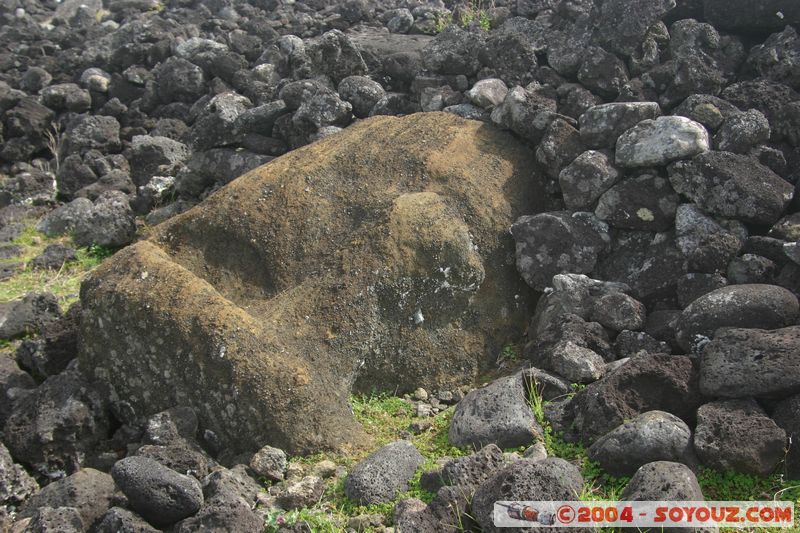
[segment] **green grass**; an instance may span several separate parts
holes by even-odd
[[[23,233],[11,243],[22,247],[23,251],[20,256],[0,262],[6,264],[16,262],[24,262],[24,268],[7,280],[0,282],[0,302],[6,302],[21,298],[29,292],[52,292],[58,299],[63,309],[78,300],[80,284],[85,276],[106,258],[113,254],[113,250],[97,246],[77,249],[77,261],[65,264],[60,270],[41,270],[33,269],[30,263],[32,259],[42,253],[48,245],[57,243],[73,246],[70,237],[50,238],[36,231],[33,222],[29,220],[29,225]]]

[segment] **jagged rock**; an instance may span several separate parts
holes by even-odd
[[[493,76],[497,77],[510,86],[528,84],[535,78],[534,73],[538,64],[537,54],[544,51],[545,46],[536,27],[536,22],[522,17],[514,17],[505,21],[500,27],[495,29],[487,35],[485,45],[479,52],[480,61],[491,71]]]
[[[704,94],[696,94],[688,97],[678,106],[674,110],[674,115],[684,116],[703,125],[710,130],[714,131],[718,129],[726,119],[740,112],[738,108],[732,104],[722,99],[712,95]]]
[[[193,478],[182,475],[151,459],[140,457],[128,457],[117,462],[111,470],[111,476],[128,499],[130,506],[150,523],[158,527],[167,526],[196,513],[203,503],[203,494],[200,484]]]
[[[763,476],[769,475],[783,458],[786,441],[786,433],[772,421],[753,399],[748,400],[729,400],[712,402],[704,405],[697,411],[697,425],[694,437],[694,446],[699,458],[705,465],[722,470],[732,470],[745,473]]]
[[[8,308],[0,312],[0,339],[11,339],[39,332],[48,323],[58,319],[61,313],[57,298],[49,293],[29,293],[21,299],[10,303]]]
[[[171,408],[150,417],[144,423],[142,442],[150,444],[163,445],[175,443],[184,440],[191,441],[196,438],[198,427],[197,415],[192,408],[179,406]]]
[[[195,199],[201,196],[206,189],[215,185],[223,185],[232,181],[241,175],[272,160],[272,157],[229,148],[216,148],[202,152],[194,152],[186,164],[186,168],[179,173],[174,184],[175,190],[183,197],[188,200]]]
[[[192,104],[205,94],[207,90],[203,70],[185,59],[174,56],[169,58],[153,70],[156,86],[156,91],[162,103],[181,102]]]
[[[506,258],[514,252],[509,241],[500,239],[517,215],[546,208],[541,185],[529,175],[531,153],[505,133],[440,112],[403,118],[375,118],[361,122],[332,137],[278,159],[211,196],[204,204],[156,228],[149,241],[141,241],[113,255],[83,283],[81,366],[95,380],[112,380],[121,400],[129,401],[141,417],[178,405],[193,406],[203,427],[212,431],[234,453],[270,444],[294,454],[334,446],[358,438],[359,432],[349,410],[350,382],[356,390],[438,390],[473,379],[486,356],[485,339],[511,339],[525,319],[529,292]],[[431,184],[453,183],[465,213],[436,192],[406,192],[406,177],[396,170],[424,167]],[[295,321],[257,319],[276,305],[283,315],[309,316],[304,334],[298,334]],[[490,318],[464,329],[453,324],[474,313]],[[127,357],[108,357],[120,338],[125,338]],[[385,218],[371,218],[376,202],[389,207]],[[334,265],[339,263],[352,281],[342,288],[342,274]],[[377,234],[386,234],[379,253],[373,251]],[[359,158],[341,157],[357,146]],[[291,402],[282,400],[288,387],[293,391]],[[165,350],[175,354],[168,359],[157,355]],[[493,289],[481,291],[485,279]],[[292,335],[276,333],[290,327]],[[492,206],[505,205],[501,214]]]
[[[550,123],[558,116],[556,112],[557,106],[556,101],[535,90],[530,90],[520,87],[514,87],[507,93],[503,103],[495,107],[490,117],[493,123],[509,129],[534,144],[538,144]]]
[[[620,173],[613,165],[612,161],[607,152],[590,150],[579,155],[559,173],[559,183],[566,207],[573,210],[580,210],[591,209],[600,196],[615,184],[620,178]]]
[[[702,212],[693,204],[681,204],[676,211],[675,225],[677,237],[677,246],[687,259],[691,270],[704,273],[712,273],[725,269],[730,260],[738,254],[744,243],[744,237],[735,225],[729,224],[725,228],[716,220]]]
[[[44,474],[61,471],[70,473],[78,469],[87,452],[91,452],[96,445],[104,439],[110,425],[105,402],[97,391],[93,389],[75,372],[67,371],[49,378],[35,390],[18,399],[4,426],[4,441],[14,458],[32,466]]]
[[[726,328],[718,331],[713,340],[704,346],[700,367],[700,386],[702,393],[711,397],[736,398],[756,397],[763,398],[782,398],[800,392],[800,382],[797,377],[795,356],[800,345],[800,326],[792,326],[771,331],[758,329]],[[753,324],[754,320],[748,320],[747,325]]]
[[[407,489],[407,484],[424,460],[422,456],[410,442],[400,440],[384,446],[356,465],[345,479],[344,488],[347,497],[362,505],[367,505],[390,502],[399,493]]]
[[[723,30],[750,32],[773,31],[781,30],[788,24],[800,24],[800,6],[791,0],[767,0],[763,2],[753,3],[746,0],[703,0],[704,15],[711,22]]]
[[[596,216],[613,227],[650,231],[666,231],[672,227],[678,203],[678,196],[666,179],[653,174],[642,174],[640,176],[624,179],[607,190],[599,197],[595,211]]]
[[[761,78],[760,79],[740,81],[730,85],[721,92],[721,97],[743,110],[750,109],[756,109],[766,116],[771,125],[777,125],[784,114],[783,110],[786,105],[798,100],[798,94],[789,86]]]
[[[604,435],[626,421],[644,412],[656,410],[669,412],[685,421],[692,419],[695,410],[701,403],[697,374],[691,359],[687,357],[660,354],[634,357],[615,371],[577,393],[567,407],[567,416],[573,418],[573,426],[577,436],[584,442],[590,442]]]
[[[337,89],[340,96],[344,101],[351,104],[353,113],[356,117],[365,118],[369,116],[370,112],[379,101],[385,96],[386,92],[380,84],[364,76],[350,76],[343,79],[339,84]]]
[[[744,327],[774,329],[792,325],[798,317],[798,299],[789,291],[779,286],[759,284],[725,286],[724,287],[703,295],[684,309],[677,325],[676,338],[683,348],[688,350],[696,336],[711,337],[718,328],[727,327]]]
[[[268,446],[264,446],[251,458],[249,465],[252,470],[258,475],[272,481],[279,481],[284,479],[287,463],[286,455],[282,450]]]
[[[23,467],[15,463],[4,445],[0,442],[0,505],[5,506],[18,506],[22,504],[30,497],[39,491],[39,484],[27,473]]]
[[[24,531],[31,533],[80,533],[86,530],[80,515],[76,509],[72,507],[56,507],[44,506],[37,509],[31,518]]]
[[[676,6],[675,0],[638,0],[633,2],[624,0],[611,0],[603,3],[599,13],[599,17],[594,23],[598,29],[596,36],[598,42],[609,51],[626,56],[632,55],[643,40],[649,28]]]
[[[688,161],[679,161],[669,166],[669,177],[674,189],[679,193],[689,198],[700,207],[711,214],[718,215],[756,224],[771,224],[779,219],[793,194],[792,186],[766,167],[748,157],[726,152],[711,151],[703,153]]]
[[[131,209],[126,195],[118,191],[111,191],[102,194],[94,203],[92,208],[87,217],[76,220],[73,240],[79,246],[87,247],[93,245],[115,248],[127,245],[132,242],[136,234],[135,217]]]
[[[167,173],[177,165],[184,162],[189,156],[189,150],[187,146],[170,138],[158,136],[146,136],[136,135],[131,142],[131,177],[136,185],[144,187],[153,177]]]
[[[168,445],[143,445],[136,451],[135,456],[151,459],[183,475],[190,476],[202,481],[214,466],[214,462],[197,445],[187,442],[176,441]]]
[[[41,91],[42,103],[51,109],[58,111],[69,111],[79,113],[88,111],[91,107],[92,102],[90,93],[73,83],[66,83],[64,84],[50,85]]]
[[[607,98],[614,98],[618,96],[622,88],[629,80],[628,70],[624,63],[614,55],[598,47],[589,47],[584,53],[584,59],[577,72],[577,78],[584,86],[593,92]]]
[[[506,377],[496,380],[485,387],[470,392],[456,407],[451,424],[448,439],[455,446],[482,446],[493,444],[505,448],[528,445],[544,433],[534,417],[528,402],[526,387],[521,374]]]
[[[598,254],[606,248],[608,236],[595,224],[566,212],[553,212],[544,214],[520,217],[511,227],[511,233],[516,243],[516,260],[517,268],[524,280],[534,289],[541,290],[550,285],[553,275],[564,273],[587,274],[594,269]]]
[[[29,498],[20,511],[20,516],[24,517],[35,516],[36,510],[42,507],[50,507],[54,508],[65,507],[75,508],[82,523],[82,530],[88,530],[111,507],[115,492],[114,480],[108,474],[90,468],[86,468],[49,484],[36,494]]]
[[[645,120],[653,120],[661,115],[661,110],[657,102],[622,102],[598,105],[590,108],[580,117],[579,122],[581,138],[588,147],[595,148],[614,148],[620,135]]]
[[[761,76],[790,86],[796,90],[800,90],[800,39],[795,28],[788,24],[782,31],[771,35],[764,43],[754,46],[750,51],[748,62]]]
[[[690,273],[685,275],[679,280],[677,289],[678,301],[681,307],[684,308],[704,295],[728,285],[728,280],[720,274],[700,273]]]
[[[598,461],[603,470],[614,476],[620,477],[633,475],[642,465],[657,461],[671,461],[696,466],[696,460],[692,446],[692,433],[686,423],[676,416],[660,411],[648,411],[619,426],[594,442],[587,450],[588,457],[593,461]]]
[[[607,328],[617,331],[628,330],[639,330],[643,328],[646,317],[646,311],[645,306],[634,298],[621,292],[611,292],[598,298],[590,314],[590,318]]]
[[[484,43],[481,33],[464,30],[456,25],[450,25],[423,49],[422,54],[425,66],[433,72],[442,74],[455,75],[461,74],[471,76],[475,74],[480,68],[479,52]]]
[[[727,278],[731,283],[736,285],[747,284],[766,284],[773,283],[777,272],[777,265],[769,259],[755,254],[745,254],[732,260],[728,265],[726,274]]]
[[[112,507],[103,516],[98,523],[95,529],[96,533],[158,533],[159,530],[155,529],[142,518],[130,510],[119,507]]]
[[[563,119],[558,118],[553,120],[545,131],[536,153],[537,160],[551,178],[557,179],[561,170],[573,161],[579,155],[584,152],[585,148],[581,140],[579,132],[570,123]]]
[[[71,154],[84,154],[89,150],[97,150],[103,153],[114,153],[119,152],[122,146],[120,138],[120,125],[116,118],[108,116],[94,115],[84,115],[71,122],[66,131],[61,149],[61,156],[65,157]]]
[[[472,515],[483,531],[495,533],[504,530],[494,526],[493,515],[495,501],[523,501],[529,498],[536,501],[561,500],[569,500],[581,492],[584,481],[577,467],[560,458],[547,458],[540,461],[521,460],[513,462],[495,473],[477,489],[472,499]],[[587,532],[588,528],[576,528],[574,532]]]
[[[230,92],[226,92],[215,96],[204,106],[191,130],[190,136],[192,146],[199,151],[233,144],[237,138],[237,121],[242,113],[252,106],[250,100],[243,96]]]
[[[733,114],[726,119],[714,137],[714,144],[718,150],[742,154],[746,154],[755,146],[768,141],[771,133],[769,123],[764,115],[759,110],[750,110],[746,112]]]
[[[484,108],[492,108],[502,103],[508,93],[508,89],[506,85],[502,80],[494,78],[479,80],[466,94],[467,98],[475,105]]]

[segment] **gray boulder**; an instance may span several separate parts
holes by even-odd
[[[689,268],[694,272],[711,273],[725,270],[731,259],[736,256],[743,247],[746,234],[744,228],[739,224],[726,221],[726,226],[703,212],[695,204],[682,204],[676,208],[675,221],[676,241],[679,249],[688,261]]]
[[[692,419],[695,410],[701,403],[701,396],[698,387],[697,371],[690,357],[657,354],[630,358],[626,363],[600,380],[579,391],[568,405],[565,415],[572,420],[571,429],[581,441],[588,443],[603,436],[618,426],[642,413],[655,410],[668,412],[686,421]]]
[[[270,446],[264,446],[254,454],[249,463],[250,468],[258,475],[272,481],[279,481],[284,479],[287,465],[287,459],[284,451]]]
[[[496,471],[507,463],[507,459],[500,448],[493,444],[490,444],[467,456],[450,460],[442,468],[439,474],[442,484],[466,488],[475,488],[481,484]]]
[[[512,226],[510,231],[516,243],[516,262],[519,273],[530,286],[540,291],[549,286],[554,275],[564,273],[587,274],[594,269],[599,253],[606,248],[608,238],[607,234],[583,218],[575,216],[567,212],[552,212],[537,215],[520,217]]]
[[[599,17],[594,23],[598,30],[595,37],[598,43],[609,51],[626,56],[631,56],[643,40],[649,28],[661,19],[676,6],[676,0],[611,0],[603,3],[599,13]]]
[[[677,324],[676,339],[683,348],[688,350],[697,335],[711,338],[719,327],[744,327],[768,329],[776,329],[794,324],[798,315],[798,299],[788,290],[774,285],[750,284],[724,287],[703,295],[684,309]]]
[[[613,148],[616,144],[620,135],[645,120],[658,118],[661,114],[661,110],[657,102],[616,102],[612,103],[599,105],[590,108],[579,118],[579,127],[582,140],[589,148]]]
[[[502,80],[495,78],[479,80],[466,94],[467,98],[475,105],[484,108],[489,109],[501,104],[504,100],[508,92],[508,88]]]
[[[547,458],[539,461],[519,460],[512,463],[498,471],[478,487],[472,499],[472,516],[485,533],[499,533],[505,530],[495,526],[493,516],[494,504],[498,501],[536,501],[573,500],[582,492],[584,481],[578,468],[565,460],[558,458]],[[548,531],[548,528],[525,528],[527,532],[536,533]],[[575,528],[575,533],[589,532],[589,528]]]
[[[614,167],[613,162],[608,153],[601,151],[589,150],[579,155],[568,165],[560,171],[558,178],[566,207],[571,210],[592,210],[598,199],[621,178],[620,172]]]
[[[164,527],[195,514],[200,508],[203,502],[203,495],[200,484],[194,478],[180,474],[151,459],[135,456],[119,460],[111,470],[111,476],[128,499],[131,508],[156,527]]]
[[[703,464],[721,470],[729,470],[763,476],[769,475],[783,458],[786,444],[786,433],[770,419],[754,400],[726,400],[705,404],[697,411],[697,424],[694,437],[694,447],[699,458]]]
[[[97,533],[157,533],[160,531],[154,528],[142,518],[130,510],[120,507],[113,507],[105,513],[96,526],[94,531]]]
[[[37,230],[51,237],[65,235],[73,231],[79,220],[83,219],[89,216],[93,207],[92,201],[86,198],[77,198],[66,204],[62,205],[45,215],[36,225]]]
[[[232,144],[238,139],[237,121],[242,113],[252,107],[252,102],[247,98],[232,92],[224,92],[213,97],[203,108],[191,129],[190,137],[192,146],[197,150],[206,150],[216,147],[220,147]]]
[[[51,109],[58,111],[68,111],[78,113],[82,113],[91,109],[92,102],[91,95],[88,91],[73,83],[65,83],[63,84],[51,85],[45,88],[41,91],[42,103]]]
[[[634,298],[622,292],[611,292],[600,297],[596,302],[590,314],[590,319],[599,323],[603,326],[614,331],[631,330],[641,330],[644,326],[646,318],[646,310],[644,305]]]
[[[120,136],[120,125],[116,118],[110,116],[94,115],[81,115],[70,123],[65,133],[60,154],[62,158],[72,154],[83,154],[89,150],[97,150],[103,153],[118,153],[122,147]]]
[[[347,497],[361,505],[367,505],[390,502],[398,493],[407,489],[408,483],[424,460],[422,456],[410,442],[401,440],[385,445],[362,461],[357,464],[348,475],[345,481],[344,488]]]
[[[582,85],[594,93],[606,98],[612,99],[617,97],[622,89],[629,81],[629,74],[625,63],[613,54],[606,51],[602,48],[593,46],[583,51],[583,60],[577,72],[577,78]]]
[[[201,68],[185,59],[173,55],[153,70],[156,86],[156,92],[161,102],[165,104],[176,102],[182,102],[191,105],[208,92],[204,73]]]
[[[631,476],[643,465],[656,461],[672,461],[694,466],[696,461],[692,447],[692,434],[686,423],[674,415],[660,411],[649,411],[639,415],[608,433],[593,443],[586,451],[590,460],[599,462],[604,471],[616,477]]]
[[[728,285],[728,280],[720,274],[698,273],[690,273],[683,276],[678,282],[677,290],[678,302],[681,308],[685,308],[694,301],[704,295]]]
[[[75,372],[67,371],[49,378],[33,392],[18,399],[4,426],[4,441],[15,459],[22,461],[44,474],[61,471],[72,471],[79,468],[87,453],[92,452],[105,437],[110,428],[106,404],[99,393],[93,389]]]
[[[644,465],[639,468],[623,491],[620,499],[626,501],[652,501],[656,500],[673,501],[701,501],[705,499],[696,477],[690,468],[681,463],[665,461],[656,461]]]
[[[710,214],[718,215],[756,224],[772,224],[779,219],[793,195],[792,186],[771,170],[748,157],[727,152],[704,152],[689,161],[677,162],[669,166],[669,177],[674,189],[679,193],[687,197]]]
[[[135,135],[131,142],[131,177],[136,185],[145,186],[154,176],[173,175],[177,166],[187,160],[190,154],[188,147],[182,143],[166,137],[156,136]]]
[[[76,224],[73,239],[78,246],[86,247],[96,245],[113,248],[121,247],[131,243],[136,235],[135,216],[131,208],[126,195],[118,191],[109,191],[101,195],[95,202],[89,216],[78,220]]]
[[[9,506],[16,507],[23,503],[30,497],[39,491],[39,485],[27,472],[22,466],[14,462],[7,448],[0,442],[0,506]]]
[[[733,114],[726,119],[714,137],[714,144],[717,150],[742,154],[746,154],[755,146],[768,141],[771,134],[770,125],[766,117],[758,110],[752,109],[746,112]]]
[[[264,526],[263,517],[253,510],[255,503],[256,494],[261,488],[244,473],[240,467],[229,470],[218,470],[206,478],[203,488],[204,500],[203,505],[197,514],[178,523],[175,528],[176,533],[188,533],[214,531],[228,531],[257,532],[262,531]]]
[[[710,397],[737,398],[751,397],[766,398],[783,398],[800,392],[800,365],[796,355],[800,352],[800,326],[793,326],[774,330],[726,328],[718,331],[713,340],[704,347],[700,363],[700,386],[702,393]]]
[[[32,516],[24,531],[28,533],[82,533],[86,530],[78,510],[72,507],[56,507],[44,506],[37,509]]]
[[[45,507],[57,508],[62,507],[70,507],[76,509],[83,524],[83,530],[89,530],[107,510],[111,507],[115,492],[114,480],[108,474],[89,468],[85,468],[45,486],[40,492],[28,499],[24,506],[20,510],[20,517],[33,516],[38,508]]]
[[[485,387],[471,391],[456,407],[448,434],[449,442],[455,446],[476,446],[480,447],[490,444],[505,448],[529,445],[544,433],[535,418],[529,405],[526,386],[520,373],[493,381]]]
[[[20,300],[10,302],[7,308],[0,312],[0,339],[11,339],[39,332],[47,324],[60,318],[61,313],[57,298],[49,293],[28,293]]]
[[[481,32],[469,31],[462,29],[456,25],[449,25],[440,33],[423,49],[422,54],[425,67],[431,71],[440,74],[473,76],[480,68],[479,52],[485,43]]]
[[[352,119],[352,105],[348,102],[344,101],[335,93],[315,95],[304,101],[295,113],[292,119],[293,124],[300,130],[311,134],[322,128],[329,126],[336,126],[343,127],[348,125]]]
[[[616,148],[616,164],[625,167],[637,167],[660,166],[679,159],[687,159],[710,149],[708,132],[702,125],[684,117],[676,116],[664,116],[651,120],[644,120],[625,132],[617,139]]]
[[[365,118],[369,116],[370,112],[379,101],[385,96],[386,92],[380,84],[373,80],[365,76],[350,76],[343,79],[339,84],[337,90],[342,100],[351,104],[353,113],[356,117]]]
[[[716,131],[726,119],[741,112],[736,106],[725,100],[709,94],[693,94],[685,99],[683,102],[674,109],[674,114],[686,117],[703,125],[708,129],[712,131]]]
[[[579,155],[586,149],[581,140],[579,132],[566,119],[556,118],[548,126],[536,151],[537,160],[551,178],[557,179],[561,170],[573,161]]]

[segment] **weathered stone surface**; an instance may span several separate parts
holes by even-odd
[[[676,0],[637,0],[633,1],[619,0],[611,0],[603,3],[599,14],[599,18],[595,23],[598,30],[596,38],[600,44],[612,52],[628,56],[634,53],[650,27],[676,6]]]
[[[644,465],[638,469],[622,493],[621,500],[630,501],[652,501],[656,500],[673,501],[703,501],[704,497],[696,477],[690,468],[680,463],[665,461],[656,461]]]
[[[506,448],[527,445],[543,434],[530,408],[525,384],[521,374],[517,374],[496,380],[485,387],[472,391],[457,405],[449,431],[449,442],[456,446],[483,446],[493,443],[502,448]]]
[[[203,503],[203,495],[200,484],[195,479],[178,473],[150,458],[138,457],[128,457],[117,462],[111,470],[111,476],[128,499],[130,506],[150,523],[157,526],[167,526],[196,513]]]
[[[291,153],[229,185],[197,207],[155,229],[151,239],[127,247],[99,267],[83,285],[84,316],[80,363],[93,379],[112,380],[118,392],[142,417],[179,404],[195,407],[202,426],[215,432],[231,450],[257,449],[267,443],[293,453],[334,446],[360,435],[348,409],[349,383],[357,390],[445,389],[471,380],[486,361],[486,354],[498,351],[506,340],[519,335],[530,312],[530,293],[507,258],[513,257],[513,242],[503,235],[521,214],[545,210],[543,186],[528,173],[534,164],[528,149],[494,128],[439,112],[406,117],[369,119],[312,146]],[[411,182],[411,175],[397,169],[426,173],[426,183]]]
[[[798,315],[798,300],[790,291],[774,285],[750,284],[724,287],[703,295],[684,310],[677,325],[676,337],[681,346],[688,350],[697,335],[711,338],[717,329],[723,327],[744,327],[774,329],[788,326],[794,323]]]
[[[685,420],[691,420],[695,409],[702,403],[698,385],[697,371],[691,359],[685,356],[662,355],[633,357],[626,363],[600,380],[579,391],[568,405],[566,414],[573,418],[573,429],[581,440],[587,443],[606,434],[629,419],[648,411],[665,411]]]
[[[800,352],[800,326],[793,326],[771,331],[756,329],[727,328],[719,331],[713,340],[705,346],[702,355],[700,369],[700,389],[706,395],[712,397],[735,398],[755,397],[764,398],[781,398],[800,392],[800,361],[797,356]]]
[[[639,176],[623,180],[610,188],[600,196],[595,212],[597,217],[614,227],[650,231],[667,231],[672,225],[678,203],[678,196],[665,178],[649,174],[644,174]]]
[[[599,197],[616,183],[620,178],[620,173],[613,165],[608,153],[601,151],[589,150],[579,155],[559,173],[559,183],[566,207],[575,210],[588,210],[592,208]]]
[[[39,486],[37,482],[27,473],[23,467],[15,463],[4,445],[0,442],[0,506],[18,506],[31,496],[38,492]]]
[[[424,460],[422,456],[410,442],[401,440],[384,446],[356,465],[346,478],[344,485],[345,494],[352,500],[362,505],[367,505],[390,502],[398,493],[407,489],[408,483]]]
[[[582,139],[586,145],[592,148],[611,148],[615,146],[620,135],[644,120],[655,119],[661,115],[661,110],[657,102],[625,102],[604,104],[589,108],[579,119],[580,133]]]
[[[523,278],[533,288],[541,290],[550,285],[553,275],[565,273],[587,274],[593,270],[599,253],[606,247],[608,237],[594,225],[567,212],[552,212],[538,215],[530,215],[519,218],[511,227],[511,233],[516,243],[516,260],[517,268]]]
[[[687,197],[709,213],[757,224],[772,224],[780,218],[793,195],[792,186],[768,168],[748,157],[727,152],[714,152],[702,153],[690,161],[677,162],[669,167],[670,181],[677,192]]]
[[[89,529],[110,507],[115,491],[114,481],[108,474],[90,468],[86,468],[48,485],[35,495],[28,499],[20,511],[21,516],[33,516],[38,507],[71,507],[76,509],[83,523],[85,529]]]
[[[694,466],[696,462],[692,446],[692,433],[686,423],[676,416],[660,411],[650,411],[639,415],[608,433],[593,443],[587,450],[587,455],[591,460],[599,462],[603,470],[614,476],[631,476],[643,465],[656,461],[672,461]]]
[[[495,527],[492,518],[495,501],[522,501],[527,498],[544,501],[557,500],[567,500],[581,493],[583,483],[583,479],[577,467],[560,458],[548,458],[540,461],[521,460],[512,463],[498,471],[478,488],[472,500],[473,517],[485,533],[500,533],[504,529]],[[585,533],[589,529],[581,528],[574,528],[575,533]],[[527,531],[535,532],[544,531],[544,529],[531,528]]]
[[[765,476],[771,473],[783,457],[786,440],[786,433],[773,422],[753,399],[747,400],[729,400],[712,402],[704,405],[697,411],[697,425],[694,437],[694,446],[699,459],[706,465],[721,470],[732,470],[745,473]]]
[[[617,139],[616,148],[616,164],[625,167],[642,167],[663,165],[679,159],[686,159],[708,150],[710,146],[708,132],[702,125],[684,117],[676,116],[665,116],[650,120],[644,120],[625,132]]]
[[[690,270],[697,272],[710,273],[725,270],[730,260],[738,254],[744,243],[744,235],[735,224],[728,223],[726,228],[718,221],[704,213],[693,204],[681,204],[676,211],[675,224],[677,246],[687,259]]]

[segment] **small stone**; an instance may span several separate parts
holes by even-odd
[[[284,479],[287,462],[286,454],[280,449],[269,446],[264,446],[257,452],[252,457],[249,464],[250,468],[258,475],[272,481],[280,481]]]
[[[427,401],[429,396],[427,391],[423,388],[417,388],[414,392],[412,396],[413,399],[419,401]]]
[[[407,488],[407,484],[424,460],[422,456],[411,443],[404,441],[397,441],[381,448],[356,465],[345,480],[344,489],[348,498],[362,505],[367,505],[391,501],[397,494]]]
[[[489,109],[501,104],[505,98],[508,92],[508,88],[502,80],[494,78],[479,80],[466,94],[467,98],[475,105],[484,108]]]

